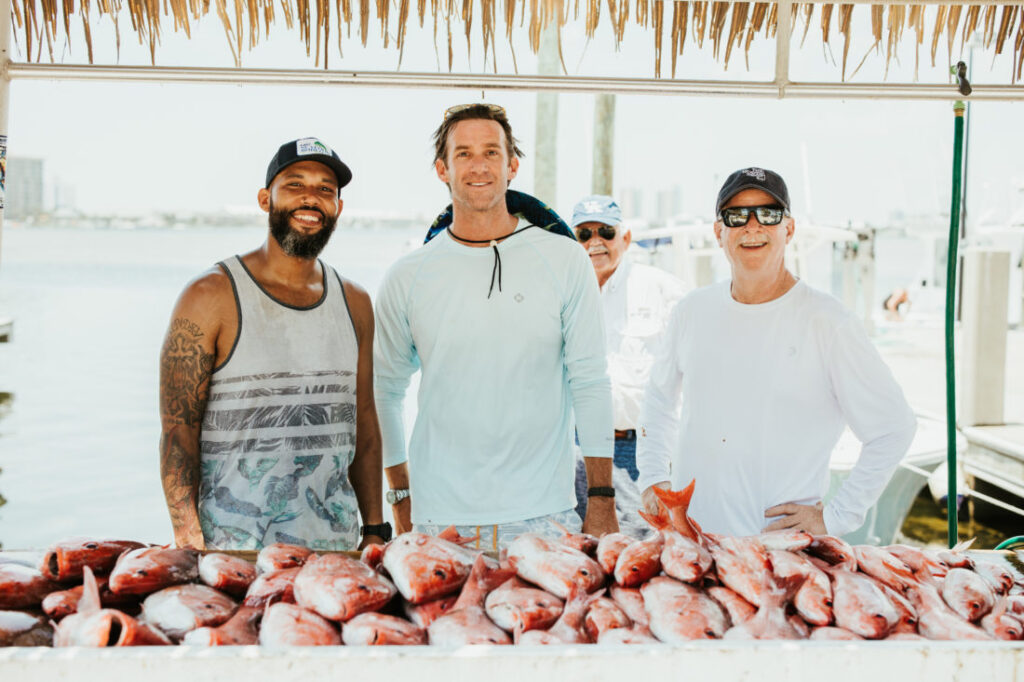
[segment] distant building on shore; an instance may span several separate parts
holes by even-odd
[[[7,219],[22,220],[42,214],[44,207],[43,203],[44,193],[43,170],[44,163],[43,159],[11,156],[7,159],[4,204],[4,214]]]

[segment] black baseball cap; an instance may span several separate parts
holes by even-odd
[[[337,179],[339,190],[350,182],[352,178],[352,174],[349,168],[341,160],[337,153],[320,140],[314,137],[308,137],[291,141],[282,145],[272,159],[268,167],[266,177],[266,185],[268,189],[275,176],[289,166],[297,162],[310,160],[324,164],[333,171]]]
[[[717,217],[724,204],[741,191],[748,189],[758,189],[766,192],[776,199],[788,211],[790,207],[790,201],[787,187],[785,181],[776,173],[766,169],[753,167],[734,171],[726,180],[718,194],[715,213]]]

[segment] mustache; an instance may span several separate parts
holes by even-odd
[[[294,215],[298,211],[313,211],[320,214],[321,218],[326,219],[326,214],[320,209],[314,206],[302,206],[289,212],[289,215]]]

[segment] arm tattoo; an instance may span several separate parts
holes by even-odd
[[[198,527],[197,508],[200,462],[199,451],[191,453],[177,441],[175,434],[165,434],[161,439],[160,453],[161,459],[161,477],[172,525],[176,531],[181,528]]]
[[[214,366],[215,354],[205,352],[199,341],[205,335],[194,322],[184,318],[175,318],[172,323],[161,353],[161,402],[164,419],[171,423],[199,426],[205,409],[209,387],[209,379]]]

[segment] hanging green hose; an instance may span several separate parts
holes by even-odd
[[[957,463],[956,438],[954,335],[955,298],[961,196],[962,154],[966,103],[958,100],[954,105],[955,120],[954,131],[952,194],[946,282],[945,333],[947,439],[947,457],[948,479],[947,495],[948,543],[951,548],[958,542],[957,515]]]

